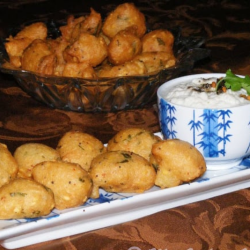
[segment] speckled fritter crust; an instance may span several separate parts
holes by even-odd
[[[54,149],[53,148],[41,143],[25,143],[20,146],[16,149],[14,153],[14,157],[16,160],[18,164],[19,169],[18,172],[18,177],[27,178],[31,178],[31,175],[33,167],[37,164],[41,162],[46,161],[59,160],[60,158],[59,153]]]
[[[100,155],[93,159],[90,170],[90,175],[93,181],[93,190],[91,196],[93,198],[99,198],[99,188],[102,188],[108,192],[114,192],[137,193],[141,193],[149,189],[154,185],[156,174],[155,170],[151,164],[143,157],[131,152],[125,151],[110,151]]]
[[[50,45],[47,41],[40,39],[36,39],[25,49],[22,55],[21,61],[22,65],[22,69],[29,71],[37,72],[43,74],[50,74],[48,75],[54,74],[54,70],[56,63],[56,56]]]
[[[5,144],[0,143],[0,187],[7,183],[16,178],[18,170],[18,165],[16,161],[9,150]]]
[[[90,167],[91,162],[93,158],[107,150],[106,149],[102,142],[93,136],[89,134],[77,131],[70,131],[65,134],[62,137],[59,142],[57,146],[57,149],[59,153],[62,160],[67,162],[78,163],[81,167],[87,171]]]
[[[71,77],[78,77],[82,78],[91,79],[96,78],[96,75],[94,69],[86,62],[79,63],[71,62],[67,62],[64,67],[62,72],[62,76]]]
[[[33,218],[48,215],[54,207],[54,199],[53,194],[51,190],[36,182],[34,180],[18,178],[5,185],[0,188],[0,219],[10,219]]]
[[[134,58],[134,60],[138,60],[144,63],[145,66],[148,73],[157,72],[160,70],[174,66],[176,63],[176,59],[173,53],[171,52],[164,52],[160,51],[162,52],[144,52],[138,55]]]
[[[77,164],[59,161],[48,161],[36,165],[33,169],[32,174],[33,178],[38,182],[49,188],[53,191],[54,195],[55,203],[55,208],[60,209],[64,209],[78,206],[84,203],[88,198],[92,190],[92,182],[88,173],[84,170]]]
[[[72,34],[76,26],[80,23],[85,22],[83,21],[87,18],[83,16],[81,16],[77,18],[76,19],[73,15],[69,15],[67,19],[67,24],[63,26],[59,27],[59,29],[64,40],[69,41],[67,42],[72,42]]]
[[[97,73],[99,77],[111,77],[130,76],[135,76],[144,75],[148,72],[147,71],[145,64],[142,61],[138,60],[133,60],[131,61],[125,62],[125,63],[121,65],[111,66],[110,67],[106,65],[105,66],[100,68],[100,69]]]
[[[157,29],[159,30],[154,30],[144,35],[142,39],[142,52],[157,52],[161,51],[166,52],[172,52],[173,49],[174,37],[172,33],[170,31],[162,29]]]
[[[58,38],[53,40],[54,39],[48,39],[47,41],[49,45],[53,51],[54,55],[55,55],[56,61],[54,69],[54,75],[60,76],[61,75],[66,63],[63,57],[63,51],[71,44],[61,37]]]
[[[76,41],[69,46],[69,47],[65,49],[63,53],[64,59],[67,62],[77,62],[75,63],[87,62],[90,66],[94,67],[98,65],[103,62],[103,61],[107,56],[108,52],[107,51],[107,45],[103,37],[101,36],[97,37],[91,34],[85,33],[81,33]]]
[[[206,170],[206,164],[203,156],[194,146],[187,142],[181,140],[175,139],[171,139],[167,140],[163,140],[153,145],[152,148],[151,162],[157,170],[157,174],[155,184],[156,185],[162,188],[167,188],[177,186],[185,182],[189,182],[203,175]]]
[[[119,32],[111,39],[111,40],[108,46],[108,54],[109,62],[110,62],[114,65],[119,65],[131,60],[137,55],[141,52],[141,47],[142,47],[140,38],[136,35],[134,34],[134,30],[123,30]]]
[[[81,16],[77,18],[76,18],[72,15],[69,16],[67,20],[67,24],[63,26],[60,27],[61,34],[64,39],[70,42],[74,42],[79,36],[82,33],[88,33],[94,35],[98,35],[101,30],[102,24],[102,19],[100,13],[98,13],[92,8],[90,8],[90,14],[86,16]]]
[[[71,40],[73,41],[78,38],[81,33],[88,33],[93,35],[98,36],[101,30],[102,25],[102,21],[101,14],[96,12],[93,8],[90,8],[90,13],[83,21],[76,24],[72,32],[71,36]]]
[[[152,146],[155,143],[160,141],[161,139],[157,136],[156,136],[151,132],[142,128],[128,128],[120,131],[112,138],[109,141],[107,146],[107,150],[110,151],[122,150],[129,151],[133,152],[142,156],[146,159],[149,160],[150,158]]]
[[[45,23],[39,22],[27,26],[14,37],[9,37],[5,45],[6,50],[10,58],[9,62],[4,63],[4,68],[16,69],[18,68],[46,75],[83,78],[86,79],[111,78],[131,76],[148,76],[149,74],[156,73],[163,69],[175,65],[176,61],[174,57],[173,50],[174,36],[170,31],[163,29],[154,30],[147,33],[146,23],[144,14],[136,7],[134,3],[127,2],[119,5],[107,15],[106,19],[103,21],[101,14],[90,8],[89,15],[77,17],[70,15],[67,19],[67,24],[59,27],[61,35],[54,39],[48,36],[48,31]]]
[[[138,29],[136,33],[138,37],[142,37],[145,33],[146,31],[146,27],[144,14],[140,12],[138,8],[137,9],[133,3],[125,3],[117,6],[116,9],[109,14],[104,22],[102,29],[103,33],[110,38],[114,37],[118,32],[132,26],[134,26]]]
[[[18,32],[14,38],[16,39],[25,38],[23,37],[29,38],[33,40],[38,39],[42,39],[42,40],[46,39],[48,30],[47,29],[46,24],[42,22],[37,22],[26,26],[20,31]]]
[[[21,66],[21,57],[23,52],[29,45],[32,41],[36,39],[40,39],[45,40],[47,36],[47,28],[45,24],[41,22],[37,22],[30,25],[24,27],[21,31],[17,33],[15,37],[10,36],[8,39],[8,42],[5,43],[5,47],[10,59],[10,61],[14,66],[19,67]]]

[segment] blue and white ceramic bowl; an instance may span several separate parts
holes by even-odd
[[[196,78],[206,78],[215,77],[219,78],[226,74],[199,74],[197,75],[191,75],[177,78],[169,81],[160,86],[157,92],[160,124],[164,138],[179,139],[187,141],[196,147],[203,155],[206,161],[208,170],[212,170],[227,169],[238,165],[242,160],[244,158],[250,156],[250,103],[245,105],[235,107],[214,109],[192,108],[174,104],[165,99],[166,94],[173,87],[186,82],[191,81]]]

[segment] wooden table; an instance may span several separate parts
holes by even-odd
[[[250,249],[250,189],[244,189],[232,193],[160,212],[137,220],[86,233],[25,247],[20,249],[49,249],[54,250],[97,249],[142,250],[157,249],[179,250],[196,249],[230,249],[245,250]],[[194,69],[185,73],[224,72],[230,68],[235,73],[244,75],[250,73],[250,6],[248,1],[243,0],[233,1],[227,0],[223,1],[175,0],[166,1],[162,0],[137,0],[133,1],[145,14],[148,21],[157,28],[163,25],[181,26],[183,34],[187,36],[191,35],[204,36],[206,41],[203,47],[211,50],[211,57],[195,64]],[[89,133],[97,137],[105,143],[119,130],[129,127],[143,127],[155,132],[160,131],[156,109],[153,103],[141,109],[124,111],[113,113],[79,113],[52,109],[28,96],[18,85],[12,77],[1,73],[0,78],[0,142],[7,144],[11,152],[24,142],[41,142],[55,148],[60,137],[67,131],[74,129]],[[82,1],[25,0],[9,1],[0,0],[0,36],[5,37],[11,28],[28,21],[43,18],[59,18],[64,15],[89,12],[90,6],[104,15],[123,1],[102,0]]]

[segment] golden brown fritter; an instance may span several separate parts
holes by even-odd
[[[64,209],[78,206],[83,204],[88,198],[92,190],[92,182],[90,178],[88,173],[77,164],[67,162],[57,161],[45,161],[47,162],[40,163],[35,166],[32,171],[32,175],[35,180],[40,183],[52,190],[54,195],[55,204],[55,208],[60,209]]]
[[[139,60],[132,60],[134,61],[125,62],[124,64],[115,66],[112,67],[112,66],[105,65],[104,67],[100,68],[98,72],[97,73],[99,77],[111,77],[130,76],[135,76],[144,75],[148,72],[147,71],[145,64]]]
[[[32,41],[36,39],[42,39],[42,40],[46,39],[47,35],[47,28],[45,24],[41,22],[37,22],[30,25],[26,26],[19,32],[15,35],[15,37],[10,36],[7,40],[8,40],[5,44],[5,48],[9,56],[10,60],[11,63],[16,67],[21,67],[21,57],[24,50],[25,49],[29,46]]]
[[[185,182],[189,182],[203,175],[206,170],[206,163],[201,153],[194,146],[187,142],[181,140],[175,139],[170,139],[168,140],[162,140],[161,142],[155,143],[152,147],[152,153],[150,162],[154,165],[157,170],[157,174],[155,184],[156,185],[162,188],[167,188],[177,186]]]
[[[47,37],[47,31],[48,33],[47,26],[42,22],[35,22],[35,23],[25,26],[22,30],[17,33],[14,38],[16,39],[25,38],[29,38],[32,40],[38,39],[45,40]]]
[[[22,57],[22,69],[30,71],[37,72],[43,74],[47,74],[49,75],[54,73],[55,64],[56,62],[56,58],[55,54],[50,45],[48,42],[40,39],[35,39],[24,51]]]
[[[55,161],[60,159],[59,153],[54,149],[44,144],[38,143],[25,143],[20,146],[16,149],[14,153],[14,157],[17,162],[19,169],[18,173],[18,177],[27,178],[31,178],[32,170],[35,165],[41,162],[46,161]]]
[[[67,19],[67,24],[63,26],[62,25],[59,29],[61,32],[61,34],[63,38],[64,39],[69,42],[71,42],[72,38],[72,33],[75,28],[77,24],[82,22],[86,19],[85,18],[84,16],[79,16],[81,17],[76,18],[72,15],[70,15]]]
[[[138,60],[144,63],[148,73],[151,73],[160,71],[160,70],[174,66],[176,63],[176,59],[173,53],[167,52],[144,52],[136,56],[134,60]]]
[[[38,73],[44,74],[47,75],[52,75],[54,74],[56,65],[57,59],[54,53],[43,57],[40,62],[38,66]]]
[[[141,193],[149,189],[154,185],[156,174],[155,170],[151,164],[143,157],[134,153],[126,151],[109,151],[94,158],[91,164],[90,175],[93,181],[93,190],[91,196],[93,198],[99,198],[99,188],[103,188],[106,192],[114,192],[137,193]]]
[[[102,26],[102,19],[101,14],[90,8],[90,15],[82,16],[76,18],[72,15],[68,17],[66,25],[59,27],[61,34],[58,38],[52,39],[47,36],[47,28],[44,23],[38,22],[26,27],[22,30],[14,37],[9,37],[8,41],[5,46],[11,62],[5,62],[4,67],[12,69],[20,68],[26,70],[42,74],[59,76],[76,77],[91,79],[99,77],[111,78],[115,77],[138,76],[147,75],[175,65],[176,61],[173,52],[173,48],[174,36],[170,31],[163,29],[154,30],[146,34],[146,24],[144,14],[132,3],[124,3],[117,6],[112,12],[108,14]],[[89,63],[89,67],[84,67]]]
[[[108,46],[108,57],[110,62],[114,65],[119,65],[131,60],[137,55],[141,52],[142,44],[141,46],[141,41],[139,37],[129,30],[122,30],[117,33],[111,40]]]
[[[52,50],[55,55],[56,62],[55,63],[54,71],[54,75],[59,76],[63,75],[62,74],[62,72],[66,63],[63,56],[63,51],[70,45],[68,41],[67,41],[61,37],[60,37],[56,39],[48,39],[47,41]]]
[[[92,79],[96,78],[96,75],[94,69],[88,63],[84,62],[80,63],[79,63],[70,62],[66,63],[63,69],[62,76],[72,77],[76,77],[83,78]]]
[[[51,191],[51,190],[38,183],[33,180],[27,179],[18,178],[3,186],[0,189],[0,219],[10,219],[33,218],[48,215],[55,206],[53,193]]]
[[[144,35],[142,39],[142,52],[157,52],[161,51],[166,52],[172,52],[173,48],[174,38],[173,34],[169,31],[164,29],[156,29],[158,30],[154,30]]]
[[[107,56],[107,45],[103,37],[96,37],[93,35],[85,33],[82,33],[76,41],[67,48],[64,51],[63,55],[66,62],[86,62],[90,65],[94,67],[102,63],[103,61]]]
[[[0,143],[0,187],[8,183],[12,180],[16,178],[18,170],[18,165],[16,161],[9,150],[5,144]]]
[[[123,150],[132,152],[142,156],[146,159],[149,160],[150,158],[152,146],[155,143],[160,141],[161,139],[157,136],[156,136],[151,132],[145,129],[141,128],[128,128],[120,131],[114,136],[110,139],[108,143],[107,148],[108,151],[112,151]]]
[[[144,14],[140,12],[138,8],[137,9],[133,3],[125,3],[117,6],[107,17],[104,22],[102,29],[103,33],[110,38],[114,37],[118,32],[132,26],[136,27],[137,30],[136,33],[138,37],[142,37],[145,33],[146,31],[146,27]]]
[[[106,35],[104,35],[102,31],[101,31],[99,35],[99,36],[103,37],[103,38],[107,45],[109,45],[110,41],[110,37],[109,39]]]
[[[56,39],[48,39],[47,41],[50,46],[52,51],[55,52],[55,53],[57,57],[57,63],[60,64],[64,64],[65,62],[62,52],[71,44],[65,40],[61,37],[60,37]]]
[[[87,171],[90,167],[91,162],[93,158],[102,153],[106,151],[106,149],[101,141],[89,134],[77,131],[70,131],[66,133],[65,133],[59,141],[57,147],[57,149],[59,153],[62,160],[67,162],[78,163],[81,167]]]
[[[22,38],[18,39],[8,39],[10,40],[6,43],[5,44],[6,51],[8,54],[10,61],[10,63],[14,66],[18,68],[21,67],[21,57],[23,53],[24,49],[28,47],[32,41],[30,38]]]
[[[90,13],[88,16],[87,15],[83,21],[77,23],[74,28],[71,35],[71,40],[73,41],[77,39],[81,33],[86,33],[91,34],[96,36],[100,33],[102,25],[102,19],[100,13],[98,13],[92,8],[90,8]]]

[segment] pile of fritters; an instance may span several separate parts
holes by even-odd
[[[132,3],[125,3],[117,6],[104,20],[92,7],[89,15],[77,17],[69,16],[66,25],[59,27],[61,34],[57,39],[49,39],[47,27],[44,22],[37,22],[27,26],[14,36],[10,36],[5,44],[6,50],[9,56],[10,62],[5,64],[6,67],[12,67],[47,75],[85,78],[90,79],[95,79],[105,77],[113,77],[137,75],[147,75],[175,65],[176,61],[173,51],[174,35],[169,31],[164,29],[154,30],[147,33],[145,18],[144,14]]]
[[[98,198],[100,188],[108,192],[141,193],[156,185],[162,188],[174,187],[185,182],[189,182],[201,176],[206,170],[205,160],[199,151],[189,143],[179,140],[164,140],[147,130],[140,128],[129,128],[120,131],[110,139],[106,146],[92,135],[77,131],[69,131],[63,135],[55,149],[40,143],[26,143],[18,147],[12,155],[4,144],[0,144],[0,219],[25,218],[32,218],[49,214],[53,208],[63,209],[80,206],[89,198]]]

